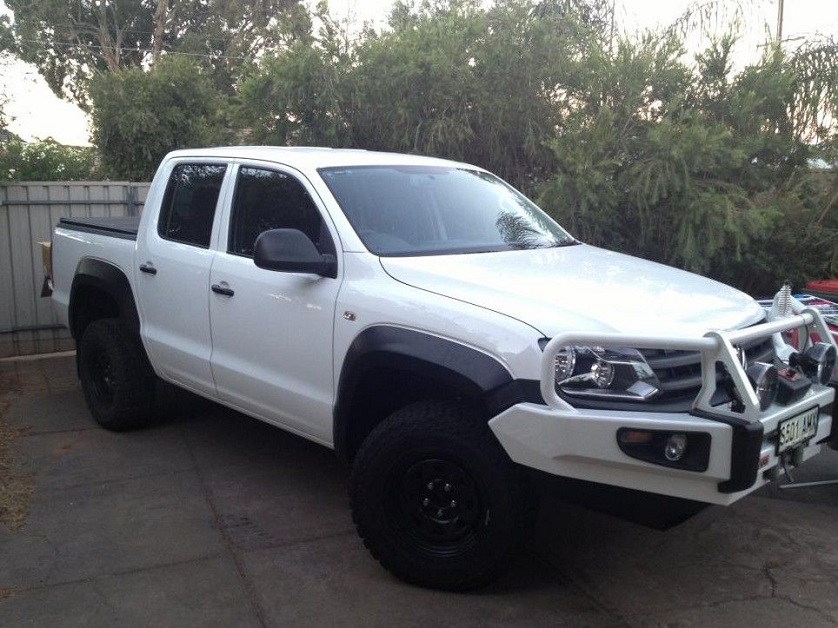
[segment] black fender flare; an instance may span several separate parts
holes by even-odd
[[[431,334],[394,326],[383,325],[367,328],[356,337],[347,352],[340,374],[333,421],[334,452],[345,462],[351,458],[351,415],[356,389],[369,371],[381,368],[416,374],[428,380],[440,382],[461,396],[481,401],[492,416],[524,399],[522,388],[505,367],[496,359],[473,348]]]
[[[118,308],[120,317],[131,332],[139,335],[140,329],[140,320],[132,289],[129,280],[122,270],[113,264],[99,259],[85,258],[79,263],[71,286],[69,314],[69,327],[74,339],[78,341],[83,330],[79,328],[79,321],[75,320],[78,294],[86,288],[106,293],[113,298]]]

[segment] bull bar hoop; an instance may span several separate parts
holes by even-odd
[[[692,412],[744,420],[750,423],[759,421],[762,414],[757,396],[749,382],[744,368],[737,356],[735,345],[771,335],[775,345],[787,345],[781,334],[794,329],[813,328],[822,341],[835,345],[835,341],[820,313],[815,309],[808,307],[802,309],[798,314],[737,330],[707,332],[702,338],[688,337],[661,337],[646,335],[629,335],[610,332],[569,332],[560,334],[551,339],[544,348],[541,364],[540,391],[548,406],[566,413],[579,412],[558,394],[556,389],[554,363],[559,352],[564,346],[579,345],[590,345],[644,349],[695,351],[700,352],[702,386],[692,405]],[[717,388],[716,365],[719,361],[724,364],[744,406],[743,412],[735,412],[723,406],[713,406],[710,402]]]

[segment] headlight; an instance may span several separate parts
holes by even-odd
[[[660,392],[659,380],[640,352],[634,349],[590,346],[564,346],[557,354],[555,360],[555,380],[557,389],[570,396],[632,401],[648,401]]]

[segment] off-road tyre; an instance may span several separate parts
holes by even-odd
[[[124,431],[146,426],[153,417],[155,378],[138,338],[127,329],[121,320],[113,318],[95,320],[86,327],[78,346],[78,369],[82,387],[88,407],[95,420],[104,428],[114,431]]]
[[[508,568],[529,536],[536,517],[535,494],[523,469],[511,461],[491,432],[485,420],[454,402],[420,402],[397,411],[377,426],[364,441],[354,461],[349,485],[352,515],[358,532],[371,553],[387,570],[405,581],[422,586],[447,590],[464,590],[483,585],[496,578]]]

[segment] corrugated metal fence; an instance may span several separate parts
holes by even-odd
[[[23,182],[0,186],[0,358],[66,350],[74,347],[68,332],[57,324],[50,300],[39,297],[44,277],[39,241],[49,241],[53,227],[62,216],[93,217],[139,215],[150,183],[108,182]]]

